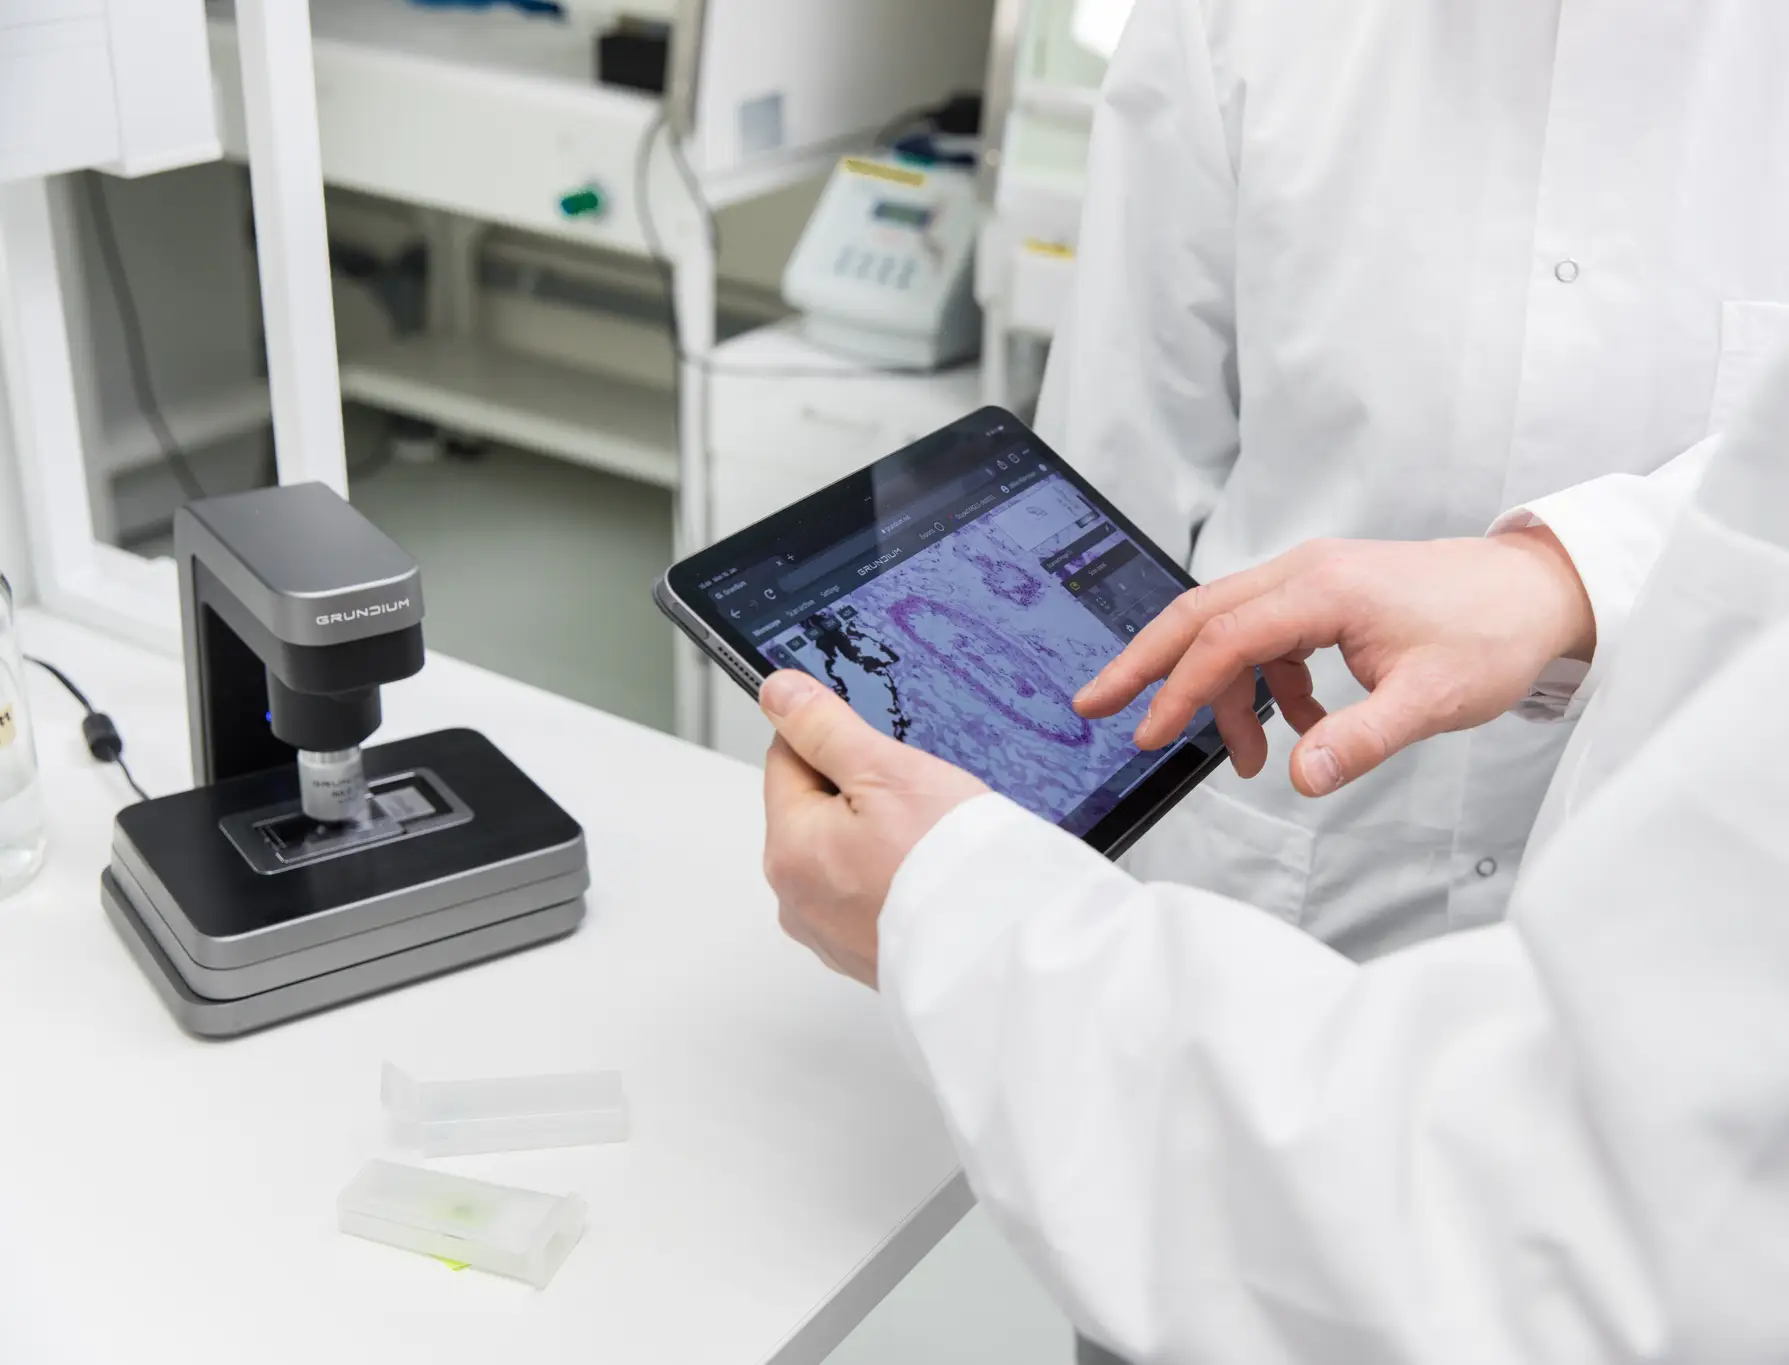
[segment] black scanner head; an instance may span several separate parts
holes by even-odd
[[[379,687],[420,672],[423,662],[421,571],[413,558],[332,490],[320,483],[269,488],[193,502],[175,514],[175,551],[180,573],[184,645],[195,780],[202,785],[294,762],[298,749],[328,753],[358,746],[377,729],[381,718]]]

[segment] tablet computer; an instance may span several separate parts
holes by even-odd
[[[779,668],[801,669],[825,682],[878,730],[970,770],[995,790],[1115,857],[1227,757],[1208,710],[1200,713],[1179,742],[1155,753],[1140,752],[1131,739],[1155,689],[1114,718],[1090,722],[1073,712],[1072,697],[1136,634],[1194,582],[1175,558],[1159,549],[1016,417],[991,407],[958,422],[671,567],[655,588],[658,605],[737,683],[755,697],[763,680]],[[1258,684],[1257,705],[1264,716],[1271,708],[1267,690]]]

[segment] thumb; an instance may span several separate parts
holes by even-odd
[[[1310,797],[1323,797],[1368,773],[1410,745],[1438,733],[1443,727],[1432,703],[1432,690],[1418,682],[1411,671],[1390,673],[1365,700],[1330,715],[1309,729],[1294,749],[1291,759],[1291,777],[1299,792]]]
[[[760,707],[789,747],[809,766],[843,792],[858,786],[887,767],[892,753],[900,757],[909,751],[868,724],[829,688],[810,675],[796,670],[783,670],[767,679],[760,692]]]

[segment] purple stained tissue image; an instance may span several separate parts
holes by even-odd
[[[1032,549],[1013,540],[999,517],[972,523],[848,594],[807,624],[815,645],[798,654],[801,666],[823,678],[860,713],[886,733],[962,766],[1023,806],[1053,822],[1066,815],[1136,755],[1131,736],[1148,708],[1148,693],[1114,719],[1090,723],[1073,712],[1072,697],[1119,649],[1111,632],[1038,565]],[[845,602],[856,612],[847,617],[839,609]]]

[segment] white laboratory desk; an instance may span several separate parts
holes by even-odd
[[[571,939],[233,1042],[199,1043],[178,1031],[102,916],[95,896],[124,782],[86,757],[74,702],[36,669],[30,687],[50,815],[51,858],[35,884],[0,905],[0,1360],[9,1365],[288,1365],[613,1362],[617,1365],[794,1365],[821,1359],[958,1219],[971,1202],[930,1097],[899,1057],[873,995],[826,972],[781,936],[760,870],[758,775],[744,766],[446,658],[434,657],[419,678],[386,690],[386,737],[469,723],[484,730],[585,824],[594,881],[587,924]],[[626,1145],[456,1159],[441,1168],[587,1199],[591,1218],[584,1240],[545,1292],[337,1234],[334,1198],[367,1158],[396,1156],[382,1130],[377,1073],[387,1057],[439,1078],[610,1066],[624,1072],[635,1132]],[[180,666],[37,613],[24,616],[26,647],[63,667],[120,726],[139,781],[159,795],[188,781]]]

